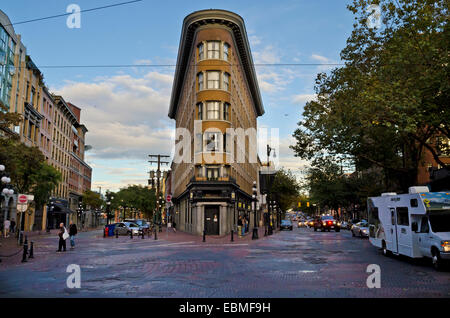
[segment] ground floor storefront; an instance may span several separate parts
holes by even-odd
[[[173,205],[168,212],[171,213],[171,220],[175,220],[177,229],[188,233],[200,235],[216,235],[220,236],[229,234],[233,231],[238,234],[245,234],[251,232],[255,225],[255,211],[250,195],[240,190],[237,185],[231,182],[200,182],[196,183],[192,183],[183,194],[173,200]],[[256,222],[257,226],[263,226],[263,219],[261,210],[256,210]]]

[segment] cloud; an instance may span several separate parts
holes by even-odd
[[[312,54],[311,57],[312,59],[322,63],[329,63],[329,59],[323,56],[315,54]]]
[[[256,51],[252,52],[253,58],[255,64],[270,64],[279,63],[280,61],[280,55],[281,55],[275,47],[271,45],[267,45],[261,50]]]
[[[303,105],[307,102],[312,100],[316,98],[316,95],[314,94],[297,94],[299,95],[294,95],[292,98],[292,102],[297,104],[301,104]]]
[[[52,90],[59,94],[61,94],[64,98],[82,109],[81,120],[89,130],[86,137],[86,143],[93,147],[88,154],[90,159],[143,159],[148,155],[148,151],[170,153],[173,135],[173,124],[167,117],[168,108],[173,77],[167,74],[155,72],[149,72],[139,77],[135,77],[128,75],[120,75],[98,78],[92,82],[68,82],[63,86]]]

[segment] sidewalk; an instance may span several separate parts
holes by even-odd
[[[23,246],[18,245],[18,238],[10,234],[9,238],[0,237],[0,266],[7,266],[13,264],[17,264],[21,262],[23,255]],[[31,240],[35,243],[41,239],[54,237],[56,241],[57,239],[59,229],[53,229],[48,233],[45,231],[32,231],[24,232],[24,237],[23,241],[25,241],[25,235],[28,240],[28,252],[31,245]],[[82,230],[82,232],[86,232],[95,231],[100,228],[90,228]]]
[[[252,229],[247,233],[244,236],[240,237],[235,233],[234,236],[234,242],[231,242],[231,234],[221,236],[213,235],[205,235],[205,243],[210,244],[238,244],[256,242],[265,239],[269,238],[274,235],[278,234],[278,231],[274,231],[273,235],[269,236],[264,236],[265,227],[258,227],[258,240],[252,240]],[[172,227],[168,229],[164,227],[161,232],[157,232],[157,239],[172,242],[186,242],[203,243],[203,235],[196,235],[180,231],[174,232]],[[153,232],[150,239],[154,239],[154,234]],[[145,239],[148,239],[148,236],[145,236]]]

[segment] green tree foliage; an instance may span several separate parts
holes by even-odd
[[[274,180],[270,190],[270,196],[278,201],[280,209],[284,212],[291,207],[296,200],[299,194],[300,187],[295,177],[290,170],[281,169],[276,172]]]
[[[16,139],[18,139],[18,136],[10,132],[10,128],[13,126],[17,126],[21,121],[22,120],[22,116],[21,115],[17,113],[13,113],[9,112],[9,110],[1,101],[0,104],[0,136],[2,135],[2,131],[5,138]]]
[[[337,211],[340,208],[348,209],[352,205],[357,205],[361,207],[365,207],[367,197],[372,196],[379,195],[383,188],[383,184],[373,181],[379,179],[376,172],[372,172],[360,173],[356,172],[350,175],[344,174],[340,166],[329,160],[321,160],[320,164],[316,163],[313,167],[309,169],[306,182],[310,195],[311,201],[319,203],[321,207],[333,209]]]
[[[333,70],[329,75],[322,73],[317,76],[316,87],[317,99],[306,104],[302,120],[298,123],[299,127],[294,133],[297,143],[292,147],[298,157],[312,159],[343,156],[353,162],[359,170],[371,168],[379,169],[385,181],[385,188],[400,188],[404,190],[417,182],[417,172],[425,150],[430,151],[436,161],[445,167],[439,156],[439,137],[450,137],[449,85],[449,57],[448,46],[450,35],[448,25],[448,3],[443,0],[385,0],[379,1],[355,0],[348,8],[355,14],[354,30],[341,54],[346,66]],[[372,4],[380,4],[383,26],[379,29],[370,28],[366,21],[372,13],[366,10]]]
[[[121,189],[117,192],[111,195],[115,198],[110,202],[112,202],[112,206],[115,210],[120,206],[133,207],[142,212],[143,212],[146,218],[150,218],[156,206],[156,197],[154,189],[148,189],[147,187],[138,185],[132,185]]]
[[[17,193],[32,194],[35,196],[35,200],[36,208],[40,209],[48,199],[51,193],[56,187],[61,180],[61,174],[54,168],[46,163],[45,158],[41,151],[36,147],[29,147],[14,139],[0,139],[0,162],[6,166],[11,179],[11,184]]]
[[[105,204],[99,193],[86,189],[82,196],[82,203],[85,208],[89,206],[91,210],[100,209]]]

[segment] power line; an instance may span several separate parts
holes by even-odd
[[[37,68],[45,68],[49,69],[56,68],[118,68],[141,67],[175,67],[179,65],[175,64],[113,64],[97,65],[94,64],[90,65],[47,65],[37,66]],[[342,63],[256,63],[252,65],[256,67],[259,66],[272,66],[276,67],[297,66],[342,66],[346,64]],[[218,65],[208,64],[208,66],[225,66],[222,64]],[[240,64],[228,64],[231,66],[243,66]],[[190,65],[193,66],[198,66],[196,65]]]
[[[27,20],[13,23],[7,24],[4,26],[9,26],[28,23],[33,22],[45,20],[60,17],[67,16],[73,14],[73,12],[69,12],[71,13],[67,13],[61,14],[45,17]],[[138,2],[145,1],[143,0],[133,0],[131,1],[130,1],[119,3],[104,6],[88,9],[80,10],[80,13],[94,11],[113,7],[125,5]]]

